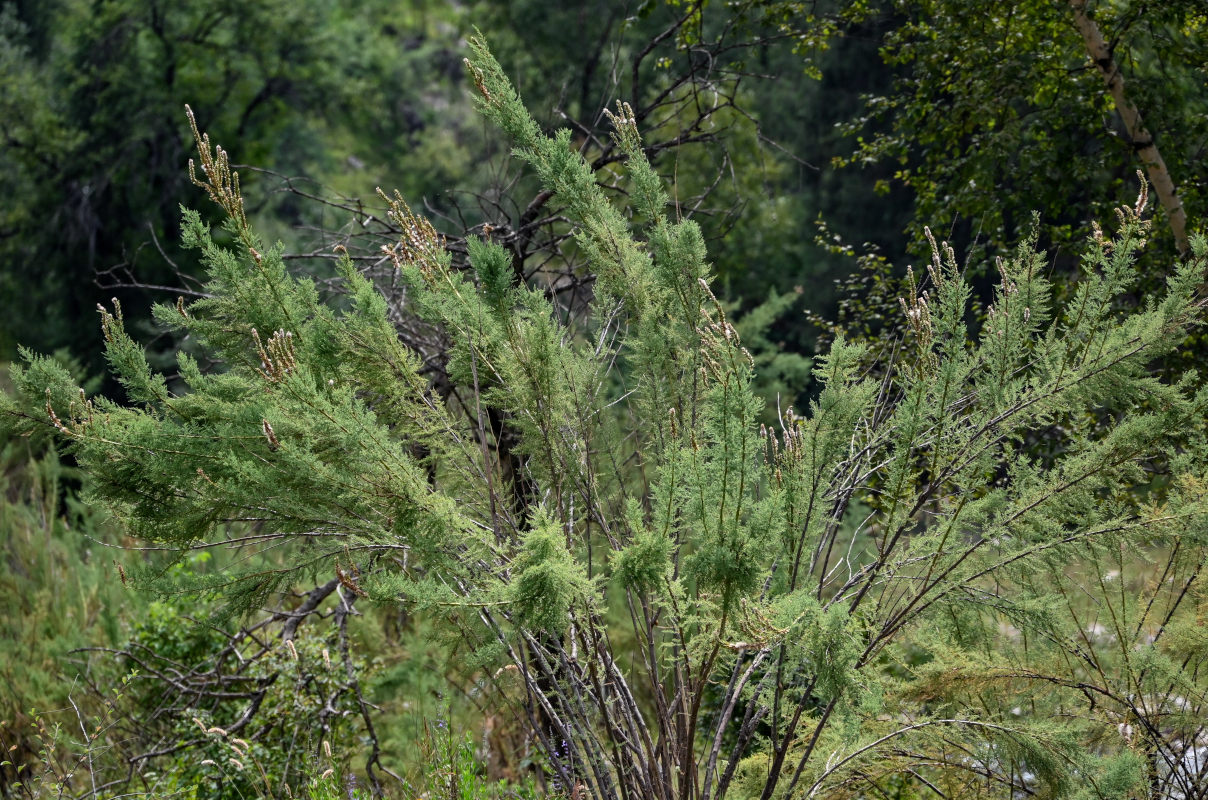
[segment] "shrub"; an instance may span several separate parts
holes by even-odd
[[[54,426],[92,476],[91,491],[137,535],[187,552],[233,521],[256,525],[240,546],[289,551],[281,567],[234,570],[192,587],[220,592],[238,610],[254,607],[302,575],[335,573],[342,592],[439,616],[475,647],[471,663],[514,700],[545,752],[553,779],[573,796],[663,798],[858,796],[868,784],[901,794],[929,785],[946,795],[1011,797],[1018,791],[1110,797],[1151,785],[1172,798],[1199,762],[1187,733],[1202,711],[1204,637],[1188,619],[1205,546],[1204,422],[1208,393],[1194,374],[1166,383],[1146,370],[1197,325],[1208,245],[1197,239],[1193,258],[1172,267],[1165,294],[1122,312],[1146,237],[1145,198],[1119,212],[1118,231],[1089,240],[1073,302],[1053,309],[1043,259],[1027,241],[1001,271],[990,314],[978,331],[968,325],[969,289],[950,249],[931,240],[932,261],[901,302],[909,333],[874,372],[864,372],[865,344],[838,339],[815,367],[819,391],[803,415],[784,408],[773,427],[761,426],[751,358],[710,289],[704,242],[697,225],[668,216],[668,199],[623,103],[614,117],[615,144],[629,159],[630,207],[609,203],[564,132],[545,137],[479,38],[469,65],[482,111],[514,140],[516,152],[571,209],[576,243],[593,267],[595,296],[587,309],[562,303],[558,285],[520,285],[497,242],[469,240],[470,272],[457,271],[433,228],[395,197],[390,212],[406,236],[386,251],[408,288],[408,307],[392,310],[348,258],[340,264],[348,300],[328,302],[252,232],[226,154],[200,135],[201,187],[226,211],[231,246],[219,245],[194,212],[184,212],[185,241],[200,250],[210,275],[206,299],[157,308],[158,322],[189,335],[218,367],[208,371],[181,353],[181,391],[151,369],[116,308],[101,311],[108,358],[127,399],[85,398],[55,362],[33,356],[13,376],[23,400],[4,409],[20,429]],[[395,328],[400,312],[441,332],[445,349],[421,354],[404,347]],[[428,381],[429,360],[445,365],[448,385]]]

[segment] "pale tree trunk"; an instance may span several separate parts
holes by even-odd
[[[1175,185],[1151,134],[1145,127],[1138,109],[1127,97],[1124,90],[1124,80],[1110,48],[1098,26],[1086,13],[1086,0],[1070,0],[1075,23],[1084,40],[1087,51],[1103,78],[1126,128],[1132,144],[1165,211],[1180,254],[1185,254],[1189,248],[1186,226],[1186,215]]]

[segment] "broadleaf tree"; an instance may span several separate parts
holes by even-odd
[[[625,155],[637,225],[609,200],[566,134],[544,135],[480,37],[467,64],[483,111],[566,208],[593,279],[592,301],[576,314],[558,313],[547,286],[517,283],[508,251],[488,238],[467,240],[469,269],[459,270],[434,229],[396,196],[390,209],[402,237],[385,251],[406,287],[409,311],[443,333],[448,387],[431,387],[421,359],[402,343],[381,294],[347,257],[340,264],[347,300],[330,304],[252,231],[227,154],[200,134],[197,181],[226,216],[224,245],[193,211],[184,212],[183,237],[209,268],[206,298],[156,308],[158,322],[187,336],[213,366],[180,354],[178,383],[152,370],[116,306],[100,312],[107,358],[126,398],[87,397],[55,361],[27,353],[1,417],[13,431],[54,428],[91,476],[90,492],[138,537],[182,551],[228,542],[277,556],[174,588],[222,595],[236,612],[252,609],[300,579],[333,574],[343,603],[364,597],[440,617],[469,642],[485,682],[512,701],[542,746],[550,778],[573,795],[604,798],[839,797],[932,790],[943,796],[1191,797],[1206,768],[1195,738],[1208,698],[1199,669],[1208,644],[1194,618],[1203,596],[1196,582],[1208,542],[1204,423],[1208,391],[1193,373],[1171,383],[1147,371],[1199,324],[1208,244],[1194,237],[1191,256],[1172,267],[1164,291],[1128,313],[1118,310],[1148,236],[1144,196],[1083,245],[1082,274],[1070,303],[1054,308],[1043,259],[1029,239],[999,265],[1001,279],[984,325],[970,327],[970,290],[949,247],[930,240],[931,260],[901,300],[908,333],[878,371],[864,373],[866,343],[837,339],[815,368],[820,391],[803,413],[779,408],[773,427],[761,425],[752,358],[713,292],[700,227],[674,215],[662,180],[647,161],[631,109],[622,102],[612,116],[615,146]]]
[[[1042,211],[1044,237],[1070,254],[1094,221],[1121,200],[1137,167],[1146,170],[1162,209],[1152,251],[1166,255],[1187,250],[1187,217],[1193,228],[1203,210],[1204,173],[1197,119],[1204,114],[1203,74],[1206,62],[1203,3],[1175,1],[1159,4],[1073,0],[1067,3],[1007,2],[981,15],[982,6],[957,0],[885,3],[878,9],[892,23],[882,40],[881,58],[899,73],[889,90],[869,93],[863,110],[844,127],[857,138],[852,153],[837,160],[858,167],[876,163],[895,170],[890,184],[908,187],[916,199],[911,231],[918,233],[924,224],[952,227],[957,237],[999,255],[1029,227],[1032,212]]]

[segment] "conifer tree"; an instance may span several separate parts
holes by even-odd
[[[776,425],[761,427],[751,357],[711,289],[704,242],[696,223],[676,219],[625,103],[611,117],[632,185],[627,209],[607,200],[565,132],[543,135],[480,37],[468,64],[482,113],[512,137],[517,154],[568,207],[594,276],[595,298],[584,314],[559,307],[549,286],[517,284],[508,251],[486,238],[468,241],[470,271],[457,271],[434,229],[395,195],[391,213],[405,236],[385,251],[409,289],[409,313],[443,333],[450,388],[436,392],[419,357],[402,345],[380,294],[347,258],[340,265],[348,302],[329,302],[252,231],[227,154],[200,133],[198,183],[227,216],[221,239],[185,210],[183,234],[210,270],[205,299],[156,308],[157,322],[185,334],[216,367],[179,354],[179,384],[152,370],[116,306],[100,311],[107,358],[127,397],[86,397],[54,361],[28,352],[2,417],[16,431],[53,426],[91,476],[90,493],[139,537],[181,550],[226,542],[285,556],[184,587],[223,595],[235,613],[255,608],[305,575],[337,575],[340,593],[438,614],[471,643],[484,676],[513,696],[543,748],[553,777],[573,795],[603,798],[852,797],[929,787],[943,797],[1142,796],[1152,788],[1176,798],[1207,759],[1191,759],[1208,689],[1198,671],[1208,640],[1179,608],[1203,602],[1196,582],[1208,542],[1204,423],[1208,391],[1194,374],[1170,384],[1146,372],[1199,322],[1208,244],[1193,239],[1193,256],[1172,269],[1164,294],[1122,311],[1148,231],[1144,197],[1118,213],[1118,229],[1087,242],[1074,301],[1056,309],[1033,240],[998,265],[1001,277],[986,324],[969,327],[969,290],[950,248],[931,239],[932,260],[901,303],[910,333],[874,373],[863,372],[865,344],[838,339],[816,367],[820,393],[803,413],[778,408]],[[1165,568],[1139,590],[1111,584],[1110,566],[1159,554]],[[1089,634],[1088,612],[1106,635]]]

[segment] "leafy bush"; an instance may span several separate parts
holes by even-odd
[[[327,303],[252,232],[227,155],[201,135],[198,182],[225,213],[233,247],[218,245],[196,213],[184,212],[184,237],[210,268],[207,298],[156,309],[159,322],[191,337],[219,367],[208,372],[181,353],[182,392],[151,369],[116,307],[102,314],[108,359],[127,399],[85,398],[59,364],[33,356],[13,377],[22,398],[3,409],[18,430],[54,427],[92,477],[91,492],[138,536],[180,550],[221,543],[228,524],[254,525],[239,546],[289,557],[189,580],[188,589],[222,595],[236,612],[257,607],[303,576],[335,572],[340,598],[366,597],[441,618],[473,647],[467,664],[509,698],[543,749],[552,782],[572,796],[665,798],[859,796],[870,786],[904,795],[927,785],[948,796],[1115,796],[1147,786],[1172,799],[1196,780],[1200,748],[1193,734],[1207,695],[1197,667],[1208,649],[1189,615],[1206,547],[1206,390],[1194,374],[1170,384],[1146,371],[1198,324],[1208,244],[1197,238],[1193,257],[1172,267],[1164,294],[1122,313],[1146,239],[1145,198],[1120,211],[1117,232],[1089,240],[1073,301],[1054,309],[1043,259],[1027,241],[1001,271],[990,314],[979,330],[968,325],[969,289],[950,249],[931,240],[932,262],[901,301],[909,333],[873,374],[862,371],[867,345],[838,339],[815,367],[820,391],[803,416],[785,408],[767,428],[753,385],[753,360],[711,290],[703,238],[694,222],[670,219],[662,180],[648,163],[628,106],[618,106],[615,145],[628,159],[631,208],[610,204],[564,132],[544,137],[480,39],[469,67],[485,115],[500,126],[577,223],[575,242],[594,270],[594,297],[587,308],[561,301],[557,286],[518,283],[506,249],[488,240],[469,241],[470,271],[458,271],[433,228],[396,197],[391,212],[405,237],[385,250],[408,288],[406,308],[390,308],[349,258],[340,264],[348,301]],[[400,343],[396,324],[435,329],[445,347],[423,356]],[[429,382],[425,360],[440,361],[449,384]]]

